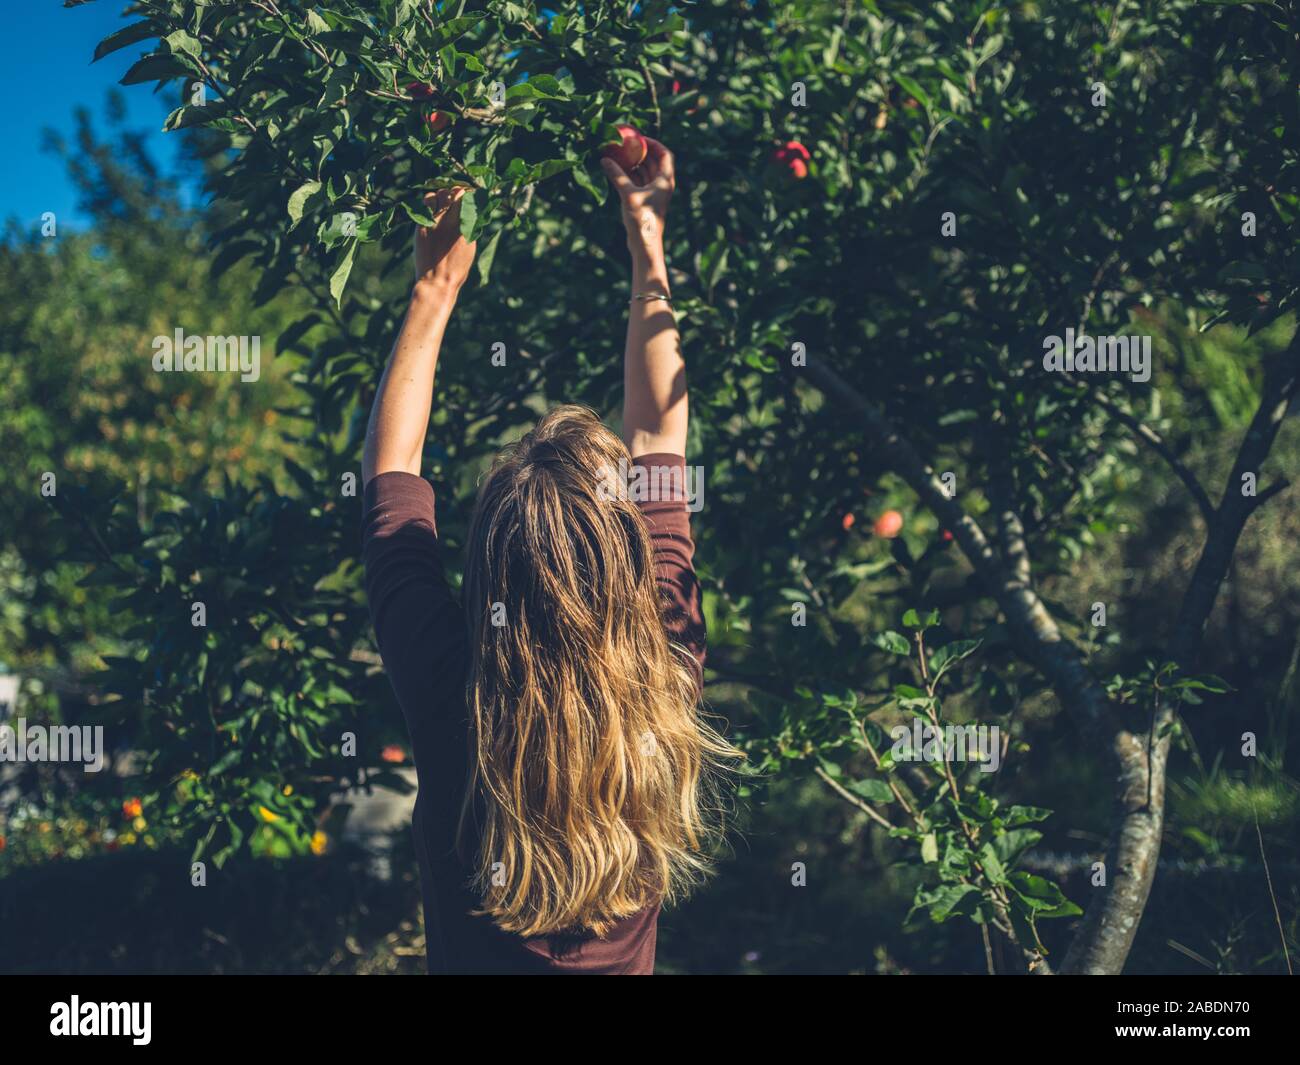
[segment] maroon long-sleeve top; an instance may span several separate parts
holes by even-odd
[[[365,489],[362,536],[367,595],[380,653],[408,726],[419,786],[412,822],[422,885],[428,966],[430,973],[540,973],[649,974],[653,970],[659,907],[657,903],[617,923],[605,937],[577,936],[522,937],[499,930],[488,917],[471,915],[480,902],[465,886],[473,873],[456,853],[455,834],[467,773],[468,715],[464,692],[469,661],[468,632],[462,609],[447,583],[437,531],[434,490],[429,482],[412,474],[391,471],[373,478]],[[689,650],[702,678],[706,636],[695,569],[682,455],[652,454],[635,458],[634,465],[674,469],[672,476],[656,478],[661,490],[654,501],[638,501],[652,540],[668,638]]]

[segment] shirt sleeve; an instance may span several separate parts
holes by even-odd
[[[642,479],[643,490],[633,496],[647,524],[653,546],[657,581],[663,606],[664,623],[669,639],[689,652],[701,691],[706,650],[706,632],[700,585],[693,565],[694,545],[690,528],[685,461],[683,456],[664,453],[655,453],[635,457],[633,467],[646,467],[646,475],[633,475]]]
[[[454,713],[464,713],[453,705],[453,693],[463,680],[467,643],[462,610],[446,581],[435,519],[435,496],[430,482],[406,472],[387,472],[374,477],[365,488],[362,527],[362,550],[367,598],[378,648],[419,755],[433,725]]]

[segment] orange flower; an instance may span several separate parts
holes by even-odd
[[[384,747],[381,752],[381,759],[386,762],[396,764],[403,763],[406,759],[406,754],[402,747],[396,744],[391,744]]]
[[[318,830],[313,835],[310,842],[310,848],[313,854],[318,855],[324,854],[328,844],[328,835],[322,831]]]
[[[122,805],[123,816],[128,819],[133,819],[142,815],[142,801],[138,798],[128,798]]]

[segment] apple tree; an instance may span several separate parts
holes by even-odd
[[[142,0],[98,52],[156,40],[123,81],[157,86],[177,103],[168,121],[207,162],[214,215],[211,274],[247,259],[259,272],[254,304],[305,293],[312,308],[279,336],[276,356],[292,360],[300,399],[284,411],[299,454],[290,491],[235,469],[220,493],[186,492],[142,517],[133,506],[95,509],[104,580],[118,587],[139,649],[110,675],[138,730],[158,799],[220,862],[268,818],[307,838],[341,781],[385,783],[371,708],[385,698],[360,595],[356,557],[358,460],[368,403],[409,287],[408,240],[428,189],[467,185],[461,227],[480,242],[478,287],[466,290],[446,342],[425,464],[443,501],[450,558],[463,542],[475,477],[494,450],[554,401],[581,401],[616,417],[628,264],[595,156],[627,120],[669,144],[679,160],[668,255],[692,385],[691,461],[705,466],[706,506],[696,526],[710,632],[710,679],[745,689],[733,711],[761,773],[810,772],[882,831],[922,878],[915,907],[937,921],[969,917],[1036,971],[1119,972],[1132,945],[1159,857],[1166,767],[1184,706],[1225,686],[1195,671],[1201,637],[1245,522],[1286,484],[1267,469],[1270,448],[1296,391],[1296,9],[1283,5],[1043,3],[701,3],[327,2]],[[975,765],[899,760],[886,739],[891,724],[997,724],[1013,737],[1018,708],[1048,701],[1116,780],[1111,844],[1063,962],[1048,961],[1040,922],[1080,913],[1055,884],[1016,867],[1050,811],[1001,799]],[[1115,496],[1154,462],[1175,470],[1202,525],[1199,555],[1162,632],[1098,632],[1093,603],[1070,598],[1068,566],[1116,528]],[[1155,320],[1245,331],[1254,410],[1216,490],[1186,463],[1185,378]],[[1069,337],[1154,338],[1148,375],[1046,366],[1045,343]],[[887,506],[907,516],[899,536],[866,536],[866,516]]]

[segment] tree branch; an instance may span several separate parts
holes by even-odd
[[[1200,556],[1181,605],[1170,650],[1172,659],[1186,667],[1198,653],[1203,633],[1246,521],[1262,502],[1285,486],[1285,481],[1269,487],[1264,494],[1251,497],[1242,494],[1242,475],[1249,472],[1258,475],[1270,452],[1282,422],[1300,387],[1300,332],[1299,328],[1287,348],[1267,371],[1260,404],[1242,441]]]
[[[815,770],[816,775],[826,783],[842,798],[860,810],[881,826],[887,829],[892,829],[890,822],[859,798],[851,793],[831,777],[822,767],[818,766]]]
[[[990,434],[989,442],[990,486],[990,499],[994,506],[997,537],[1004,563],[1016,581],[1027,586],[1031,583],[1031,564],[1022,516],[1014,505],[1014,477],[1009,456],[1009,450],[1001,439],[996,439]]]
[[[876,407],[824,363],[810,360],[806,368],[807,375],[830,397],[838,400],[858,416],[864,436],[889,467],[899,474],[953,533],[955,539],[1005,616],[1020,653],[1042,672],[1084,732],[1099,740],[1107,734],[1111,716],[1107,693],[1090,672],[1080,652],[1066,639],[1032,586],[1009,572],[978,522],[963,510],[956,500],[948,497],[941,482],[915,449]]]
[[[1121,972],[1147,902],[1158,863],[1163,825],[1166,769],[1170,745],[1169,725],[1175,717],[1176,705],[1172,700],[1155,713],[1150,736],[1119,729],[1111,747],[1119,770],[1119,826],[1108,850],[1106,865],[1110,879],[1105,892],[1091,905],[1066,957],[1065,973],[1114,974]],[[1186,668],[1199,654],[1205,626],[1231,562],[1241,531],[1261,499],[1241,495],[1241,473],[1258,472],[1268,455],[1282,421],[1300,386],[1300,329],[1286,351],[1266,375],[1263,397],[1241,444],[1180,607],[1170,647],[1170,658]]]
[[[1067,378],[1091,392],[1091,398],[1117,421],[1124,425],[1143,443],[1161,457],[1170,468],[1184,483],[1200,510],[1207,526],[1213,522],[1215,515],[1215,508],[1208,494],[1195,475],[1177,456],[1159,433],[1135,416],[1124,410],[1109,396],[1086,380],[1082,380],[1066,373]]]

